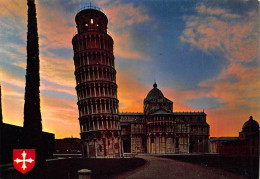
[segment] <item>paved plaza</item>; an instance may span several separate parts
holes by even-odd
[[[245,177],[237,175],[223,170],[207,167],[205,167],[193,164],[170,159],[156,157],[154,156],[150,156],[146,155],[148,156],[137,156],[144,159],[147,161],[146,165],[133,171],[124,174],[117,178],[124,179],[171,179],[176,178],[195,179],[233,179],[231,178],[237,179],[241,179]]]

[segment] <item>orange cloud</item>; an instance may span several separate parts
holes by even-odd
[[[111,1],[102,2],[102,1],[97,4],[103,7],[106,14],[109,19],[110,29],[110,33],[111,33],[115,43],[115,55],[123,58],[140,59],[148,59],[147,55],[144,54],[137,49],[133,49],[130,44],[131,38],[130,34],[128,27],[134,24],[141,23],[151,20],[146,13],[144,8],[140,6],[138,7],[134,7],[133,3],[124,4],[120,1]],[[40,38],[41,50],[45,51],[46,49],[51,48],[60,47],[72,48],[71,40],[76,31],[76,27],[71,27],[71,23],[75,25],[74,18],[75,14],[65,13],[60,10],[56,7],[63,7],[58,4],[51,6],[46,6],[43,2],[38,4],[38,17],[39,35],[43,37]],[[74,4],[78,2],[77,1],[70,3]]]
[[[205,52],[210,53],[212,51],[224,54],[224,56],[230,63],[228,67],[224,68],[220,74],[213,78],[200,83],[199,86],[204,87],[213,87],[212,91],[198,95],[211,96],[220,99],[221,102],[227,105],[214,109],[210,109],[206,111],[208,115],[208,121],[211,126],[211,136],[219,136],[223,135],[228,136],[237,136],[244,122],[248,120],[249,116],[252,114],[255,120],[260,121],[260,113],[259,109],[260,105],[259,98],[260,100],[260,79],[259,81],[260,71],[258,67],[246,67],[241,64],[241,62],[247,63],[252,62],[259,57],[259,49],[258,45],[259,41],[258,34],[258,27],[259,19],[258,12],[252,10],[243,17],[237,14],[233,14],[224,9],[208,7],[202,4],[196,9],[199,14],[198,16],[185,17],[186,23],[186,28],[180,38],[181,42],[190,43],[192,48],[197,48]]]
[[[21,126],[23,126],[23,112],[24,98],[24,94],[2,84],[2,102],[3,118],[3,122]]]
[[[115,50],[115,55],[122,58],[139,59],[145,60],[149,59],[148,55],[145,54],[137,49],[132,48],[131,45],[131,33],[129,29],[130,26],[136,24],[140,23],[144,23],[151,20],[151,18],[147,15],[145,7],[140,6],[136,7],[131,3],[123,3],[119,0],[115,1],[111,1],[107,0],[105,1],[101,1],[97,2],[99,6],[103,8],[106,14],[109,19],[109,24],[110,29],[109,30],[112,35],[113,40],[114,38]],[[139,42],[134,42],[137,43]]]
[[[76,136],[74,137],[79,137],[79,132],[78,111],[76,101],[72,100],[68,100],[57,98],[42,96],[41,94],[41,109],[43,130],[48,132],[55,133],[57,139],[58,138],[71,137],[71,135]],[[23,120],[24,98],[24,92],[19,92],[12,88],[2,84],[3,121],[6,123],[12,124],[20,126],[23,126]],[[59,90],[60,89],[54,89]],[[67,92],[69,91],[64,91]]]
[[[187,105],[185,102],[187,100],[189,100],[195,97],[200,97],[200,95],[194,91],[188,91],[172,89],[173,88],[161,87],[163,88],[158,88],[161,90],[165,97],[174,102],[173,107],[173,111],[176,112],[191,112],[200,110],[201,111],[203,109],[197,109]]]
[[[18,87],[23,88],[25,87],[25,79],[21,77],[15,75],[1,67],[0,68],[0,78],[1,82],[5,82],[6,83],[11,84]]]
[[[24,54],[22,50],[20,45],[16,45],[11,43],[10,44],[6,44],[5,47],[5,48],[0,49],[0,53],[7,55],[9,57],[17,63],[22,63],[26,62],[26,54]],[[16,51],[18,51],[18,53],[14,53],[14,49]],[[24,50],[26,49],[24,46]]]
[[[232,64],[227,70],[222,72],[216,79],[209,80],[205,82],[201,83],[201,86],[213,86],[214,90],[209,93],[214,96],[222,99],[222,101],[229,104],[229,107],[239,107],[236,105],[245,104],[249,106],[254,109],[254,108],[258,108],[260,103],[256,103],[257,100],[250,100],[254,98],[256,99],[260,99],[260,93],[259,95],[260,87],[260,83],[259,76],[260,72],[259,68],[243,68],[240,66],[234,63],[232,63]],[[231,82],[227,80],[225,80],[228,76],[232,75],[235,74],[237,79],[237,81],[235,82]]]
[[[197,12],[201,14],[205,14],[208,15],[208,14],[213,15],[220,15],[227,14],[226,10],[219,8],[215,8],[207,7],[203,4],[200,4],[202,5],[196,7]],[[234,17],[239,17],[237,16],[233,15],[235,16],[231,16]]]
[[[118,71],[117,76],[118,91],[119,107],[119,111],[122,112],[143,112],[143,101],[150,89],[149,87],[145,85],[141,82],[136,81],[132,76],[132,74],[126,73],[128,72]]]
[[[59,58],[54,58],[42,55],[40,59],[41,63],[40,74],[41,72],[41,78],[51,82],[57,84],[70,87],[75,87],[76,83],[74,75],[74,67],[73,60],[66,60]]]
[[[225,54],[226,58],[230,60],[241,61],[251,61],[258,56],[258,26],[259,20],[257,11],[253,10],[249,12],[243,17],[239,15],[230,13],[226,10],[218,8],[219,9],[215,9],[202,5],[197,7],[197,12],[204,15],[185,17],[186,23],[186,28],[180,38],[181,41],[185,43],[189,43],[193,46],[208,53],[211,50],[219,51]]]
[[[43,129],[46,131],[50,132],[55,133],[55,137],[58,138],[71,137],[72,134],[75,137],[79,137],[80,129],[79,130],[78,111],[76,101],[70,100],[66,100],[58,98],[55,98],[43,96],[41,99],[41,105],[42,119]]]
[[[131,74],[129,74],[126,72],[119,71],[117,75],[118,83],[117,81],[118,87],[118,92],[119,106],[120,112],[143,112],[143,101],[146,97],[150,90],[152,90],[152,84],[148,86],[134,79]],[[198,97],[203,96],[203,94],[199,94],[194,91],[182,91],[173,89],[158,85],[158,89],[160,89],[165,97],[174,102],[173,107],[173,111],[176,112],[180,112],[187,111],[185,112],[196,111],[202,111],[202,109],[197,109],[186,104],[185,101],[194,98],[194,96]]]
[[[244,123],[250,115],[253,115],[255,120],[259,121],[260,117],[259,106],[259,69],[257,68],[246,68],[238,64],[238,62],[251,62],[258,57],[258,17],[257,12],[251,11],[243,17],[220,8],[213,8],[202,5],[197,7],[198,16],[185,17],[187,27],[180,38],[182,42],[189,43],[194,47],[209,53],[213,50],[223,53],[230,63],[230,66],[225,69],[216,77],[200,83],[201,87],[214,87],[211,92],[181,91],[160,87],[165,96],[174,102],[174,111],[196,111],[200,110],[187,105],[186,100],[192,99],[205,96],[218,98],[228,105],[215,109],[206,110],[208,122],[211,126],[211,136],[228,135],[236,136]],[[66,88],[41,85],[41,90],[51,90],[75,95],[75,90],[69,90],[75,87],[74,67],[73,60],[66,60],[54,57],[47,53],[48,48],[55,48],[60,47],[72,48],[71,40],[76,28],[70,25],[74,24],[74,15],[67,12],[57,3],[55,6],[47,6],[42,0],[37,3],[40,42],[41,78],[53,83],[65,86]],[[141,59],[148,59],[148,57],[137,49],[134,49],[130,43],[131,39],[131,34],[128,27],[137,23],[145,23],[151,20],[142,6],[137,7],[130,3],[123,4],[121,1],[100,1],[99,5],[104,8],[109,19],[111,33],[115,43],[115,55],[122,58]],[[46,131],[54,132],[58,138],[66,137],[79,134],[78,112],[76,101],[43,96],[41,100],[43,125],[43,129]],[[143,112],[143,100],[152,88],[134,79],[130,73],[123,71],[118,71],[117,75],[118,83],[118,95],[120,112]],[[13,89],[3,86],[3,104],[4,120],[17,125],[22,125],[23,121],[23,107],[24,103],[23,94]],[[0,1],[0,16],[11,16],[15,15],[22,18],[23,24],[27,24],[27,6],[25,0],[13,0],[12,3],[5,1]],[[0,67],[3,82],[24,88],[25,82],[24,77],[20,78]],[[25,51],[26,47],[11,44],[10,47],[15,49],[23,55],[19,57],[8,51],[1,51],[16,61],[12,64],[16,66],[25,67]],[[14,28],[22,28],[12,19],[10,19],[10,24],[3,24]],[[238,80],[233,82],[226,80],[231,75],[235,75]],[[26,28],[19,36],[26,41]],[[76,3],[80,0],[75,0],[70,3]]]
[[[118,1],[113,1],[109,3],[109,4],[105,10],[109,18],[109,22],[111,23],[112,28],[120,28],[131,25],[137,23],[145,22],[150,20],[150,17],[145,13],[146,9],[145,8],[140,6],[138,7],[134,7],[133,3],[128,3],[124,4],[120,1],[116,0]]]
[[[148,57],[144,57],[146,56],[140,52],[136,50],[130,49],[129,44],[130,38],[128,33],[119,34],[117,33],[111,32],[111,35],[114,41],[114,52],[115,56],[121,57],[122,58],[139,59],[148,60]]]
[[[25,0],[12,0],[12,3],[11,3],[8,1],[2,0],[4,1],[0,1],[0,16],[11,16],[15,15],[23,18],[24,23],[26,23],[27,9],[27,1]]]
[[[76,24],[74,28],[70,26],[69,23],[74,23],[74,19],[68,14],[64,13],[66,9],[58,9],[57,7],[63,8],[61,7],[64,7],[58,4],[51,6],[47,6],[43,3],[45,2],[40,2],[36,5],[38,5],[37,11],[38,15],[38,21],[39,35],[43,37],[44,38],[40,38],[41,49],[44,50],[48,48],[60,47],[58,48],[65,47],[72,48],[72,44],[71,42],[73,35],[76,30]]]
[[[237,109],[233,109],[233,110],[227,107],[223,108],[210,110],[206,110],[208,123],[210,124],[210,136],[219,136],[217,137],[224,136],[238,136],[238,131],[239,133],[242,129],[243,124],[248,120],[251,115],[253,116],[254,120],[258,121],[259,123],[259,112],[255,111],[254,112],[245,110],[239,111]]]

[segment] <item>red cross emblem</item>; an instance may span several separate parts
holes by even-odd
[[[19,171],[24,174],[29,171],[34,167],[35,163],[35,149],[13,149],[13,162],[14,168],[18,170]]]

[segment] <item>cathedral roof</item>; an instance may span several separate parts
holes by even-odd
[[[160,109],[155,112],[150,115],[156,115],[169,114],[173,114],[166,111],[164,109]]]
[[[157,84],[155,82],[153,85],[153,89],[149,92],[145,99],[145,101],[149,101],[157,99],[164,98],[164,96],[162,92],[157,88]]]
[[[133,112],[121,112],[123,113],[118,113],[119,116],[138,116],[136,115],[140,116],[138,115],[143,116],[144,114],[145,113]]]
[[[254,117],[250,116],[250,119],[244,123],[244,124],[242,128],[243,129],[259,129],[259,125],[257,121],[253,120],[253,118]]]
[[[232,141],[240,139],[237,137],[211,137],[209,140],[210,142],[215,141]]]

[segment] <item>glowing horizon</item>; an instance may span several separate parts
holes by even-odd
[[[174,102],[173,108],[174,112],[205,111],[210,128],[210,137],[229,136],[237,136],[243,125],[251,116],[260,123],[260,92],[259,43],[259,3],[255,1],[233,0],[220,2],[216,0],[186,3],[182,1],[172,1],[168,0],[161,4],[159,0],[151,2],[145,1],[101,0],[96,1],[96,5],[102,8],[109,20],[109,32],[114,40],[114,49],[117,78],[119,107],[119,112],[143,112],[143,100],[151,89],[155,80],[165,97]],[[55,138],[79,137],[79,127],[76,91],[75,89],[76,83],[74,75],[73,52],[71,41],[76,29],[74,19],[78,10],[85,5],[82,0],[64,1],[60,0],[54,1],[52,0],[36,1],[40,49],[41,103],[43,131],[55,133]],[[0,80],[2,84],[2,96],[3,122],[20,126],[23,126],[23,117],[26,57],[27,9],[26,0],[17,0],[9,1],[5,0],[0,2],[0,38],[2,42],[0,49]]]

